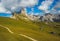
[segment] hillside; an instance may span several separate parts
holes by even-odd
[[[8,18],[4,17],[0,17],[0,25],[3,25],[1,26],[0,27],[0,41],[35,41],[33,40],[40,41],[60,41],[60,24],[58,23],[50,23],[50,21],[47,25],[45,22],[34,22],[29,20],[28,22],[26,19],[19,18],[19,20]],[[5,27],[9,28],[12,32],[15,32],[12,34],[7,30],[9,29],[3,28]],[[19,34],[23,34],[24,35],[19,35]],[[27,37],[24,36],[25,34],[26,36]],[[3,26],[3,27],[2,28],[2,26]],[[31,38],[32,38],[32,39],[31,40]]]

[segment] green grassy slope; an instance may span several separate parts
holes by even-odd
[[[15,33],[20,34],[24,34],[33,38],[39,41],[60,41],[60,35],[59,37],[60,31],[60,26],[56,26],[58,25],[54,23],[49,23],[48,25],[43,22],[38,22],[40,23],[30,21],[22,20],[24,19],[16,20],[8,18],[0,17],[0,25],[6,26],[7,27],[13,31]],[[17,34],[13,34],[13,35],[9,33],[6,29],[2,28],[0,28],[0,40],[2,41],[30,41],[30,40],[24,37],[16,35]],[[55,32],[55,34],[51,34],[50,32]],[[6,38],[5,39],[5,37],[6,37]],[[3,39],[4,39],[5,40],[3,40]]]
[[[30,40],[24,37],[20,36],[16,34],[12,34],[8,32],[5,28],[1,27],[0,28],[0,41],[22,41],[27,40],[25,41],[30,41]]]

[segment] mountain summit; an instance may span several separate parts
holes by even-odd
[[[44,21],[49,22],[47,21],[54,22],[60,22],[60,14],[56,14],[46,13],[46,14],[40,17],[41,22],[42,21]]]

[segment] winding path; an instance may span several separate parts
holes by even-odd
[[[22,34],[17,34],[19,35],[29,39],[33,41],[39,41],[37,40],[32,38],[26,35]],[[7,27],[0,25],[0,27],[2,27],[8,30],[10,32],[8,33],[14,34],[14,32],[12,31]]]

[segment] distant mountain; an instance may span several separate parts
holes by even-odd
[[[55,14],[54,17],[53,21],[54,19],[54,22],[60,22],[60,14]]]
[[[34,21],[39,21],[52,22],[60,22],[60,14],[56,14],[46,13],[46,14],[42,16],[38,15],[34,15],[32,12],[30,15],[27,14],[24,8],[23,8],[19,14],[14,13],[12,14],[13,16],[11,18],[19,20],[20,19],[22,19]]]
[[[9,18],[18,19],[16,20],[22,19],[34,21],[39,21],[40,16],[38,15],[34,15],[32,12],[30,15],[26,13],[26,11],[24,7],[20,12],[19,14],[15,12],[16,13],[12,13],[13,16]]]
[[[46,13],[45,15],[40,17],[41,22],[42,21],[51,22],[60,22],[60,14],[54,14]]]

